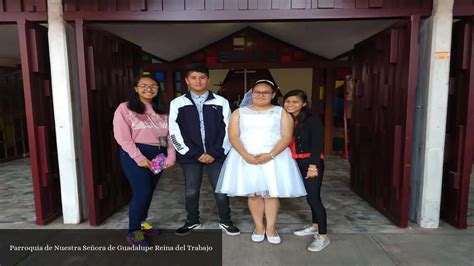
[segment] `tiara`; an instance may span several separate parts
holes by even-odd
[[[265,79],[263,79],[255,81],[255,83],[253,84],[263,83],[263,82],[271,84],[273,87],[275,86],[273,82],[269,80]]]

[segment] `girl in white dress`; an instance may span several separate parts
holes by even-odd
[[[229,196],[248,196],[248,203],[255,225],[255,229],[252,235],[252,241],[257,242],[263,241],[266,234],[268,242],[278,245],[281,241],[275,227],[279,206],[279,197],[287,198],[305,196],[306,192],[297,164],[291,157],[291,153],[288,146],[291,141],[293,130],[293,121],[290,115],[281,107],[272,105],[271,101],[275,96],[276,89],[272,81],[266,80],[257,80],[254,85],[252,91],[252,103],[233,112],[229,124],[229,140],[233,147],[230,151],[223,165],[215,192],[227,194]],[[264,216],[266,220],[266,227],[263,221]]]

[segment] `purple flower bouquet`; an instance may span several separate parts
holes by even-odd
[[[151,170],[154,174],[158,174],[159,173],[164,169],[165,169],[165,164],[166,156],[162,153],[161,153],[151,160]]]

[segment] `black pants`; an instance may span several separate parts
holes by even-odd
[[[203,168],[206,168],[210,183],[212,187],[213,191],[215,191],[219,175],[223,164],[219,162],[214,162],[210,164],[196,163],[191,163],[181,164],[184,173],[185,181],[185,206],[187,213],[187,220],[195,223],[199,221],[199,201],[201,184],[202,182]],[[225,223],[231,221],[229,203],[229,199],[226,194],[214,193],[214,195],[219,213],[220,222]]]
[[[310,178],[306,179],[304,177],[306,176],[309,164],[309,159],[296,159],[297,163],[301,173],[303,177],[305,188],[307,192],[307,201],[310,206],[312,214],[312,223],[318,224],[320,234],[327,234],[327,219],[326,210],[321,200],[320,195],[324,172],[324,160],[321,160],[320,166],[318,168],[318,176],[314,178]]]

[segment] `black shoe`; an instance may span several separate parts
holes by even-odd
[[[240,235],[240,230],[230,221],[228,222],[222,223],[219,223],[219,227],[228,235],[234,236],[239,235]]]
[[[189,234],[193,229],[197,229],[201,227],[201,225],[199,221],[198,221],[194,223],[190,221],[186,221],[186,223],[180,228],[175,231],[175,235],[180,236],[185,236]]]

